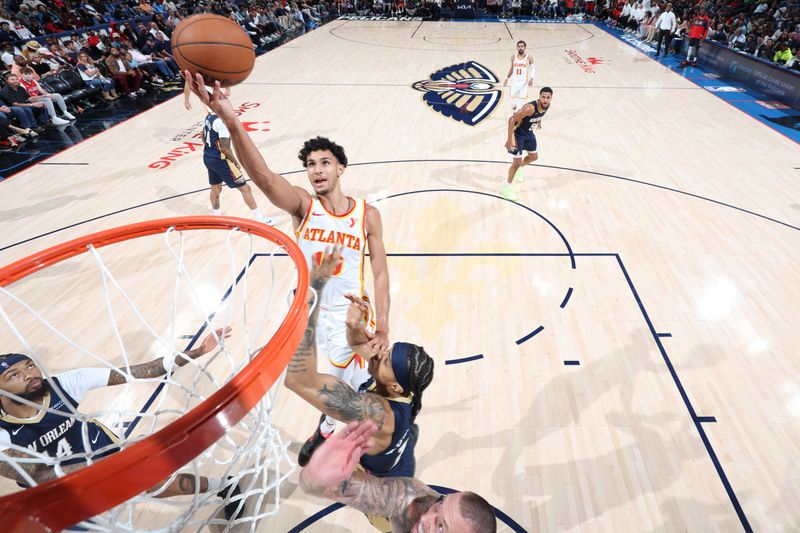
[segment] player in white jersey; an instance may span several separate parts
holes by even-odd
[[[511,58],[511,66],[503,86],[508,85],[509,79],[511,83],[510,95],[512,115],[528,101],[528,87],[532,86],[535,70],[532,57],[526,53],[526,42],[521,40],[517,42],[517,53]]]
[[[186,71],[185,78],[192,81],[192,91],[218,115],[228,129],[239,160],[253,181],[275,205],[291,215],[299,244],[308,262],[321,258],[325,248],[338,244],[343,245],[347,250],[336,288],[327,287],[321,306],[316,335],[320,369],[349,383],[357,389],[359,380],[368,378],[363,360],[355,355],[347,342],[345,320],[349,302],[345,297],[346,293],[365,295],[363,274],[365,249],[369,250],[374,283],[375,308],[374,331],[370,332],[370,347],[379,353],[389,349],[389,279],[379,211],[362,200],[346,196],[341,190],[339,181],[347,166],[347,158],[342,147],[325,138],[318,137],[306,141],[298,155],[306,170],[314,194],[289,183],[286,179],[270,170],[264,159],[238,119],[230,102],[216,83],[213,93],[206,92],[201,76],[193,77]],[[323,416],[320,425],[301,451],[299,461],[301,465],[306,464],[314,450],[332,434],[336,424],[334,419]]]

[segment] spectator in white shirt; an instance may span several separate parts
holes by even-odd
[[[666,40],[665,45],[664,54],[665,58],[669,54],[670,42],[674,33],[677,28],[677,22],[673,12],[671,3],[667,3],[664,10],[658,18],[656,23],[656,27],[658,31],[658,39],[656,57],[660,56],[662,41]]]
[[[746,41],[746,38],[744,34],[741,29],[736,29],[734,34],[731,35],[728,42],[728,46],[735,49],[739,50],[743,49]]]

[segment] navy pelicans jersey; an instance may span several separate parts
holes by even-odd
[[[59,462],[63,465],[79,463],[84,461],[88,450],[98,450],[91,456],[94,460],[106,456],[119,450],[117,437],[98,421],[91,419],[84,423],[75,417],[69,405],[76,407],[78,403],[66,393],[62,394],[51,386],[49,393],[45,396],[43,406],[48,410],[42,409],[36,417],[25,419],[19,419],[4,413],[0,417],[0,429],[5,429],[12,444],[57,458],[66,458]],[[63,389],[57,377],[51,378],[61,391]]]
[[[219,149],[219,141],[220,137],[229,138],[230,135],[226,127],[216,114],[208,114],[204,122],[203,134],[204,144],[204,159],[210,159],[223,160],[226,158]]]
[[[546,113],[548,109],[541,107],[537,99],[533,101],[529,102],[534,108],[534,112],[532,115],[524,117],[519,125],[515,130],[514,134],[525,134],[532,133],[535,126],[542,118]]]
[[[414,477],[415,471],[415,461],[414,450],[417,438],[413,435],[411,412],[411,401],[409,397],[402,398],[386,398],[393,412],[395,426],[391,441],[386,450],[375,455],[363,455],[360,461],[361,466],[367,471],[378,477]],[[359,393],[366,393],[375,391],[375,383],[373,378],[360,386]]]
[[[313,261],[319,264],[326,249],[338,245],[342,246],[343,262],[327,283],[320,302],[320,310],[346,310],[350,302],[344,296],[349,293],[364,297],[364,261],[367,242],[366,219],[366,200],[347,197],[352,209],[341,215],[335,215],[327,211],[320,201],[312,196],[306,215],[296,231],[296,239],[310,269]]]

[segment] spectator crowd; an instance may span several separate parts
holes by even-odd
[[[123,97],[133,99],[155,90],[167,91],[180,90],[182,82],[178,66],[174,59],[170,42],[172,32],[181,19],[196,13],[209,12],[225,16],[241,25],[257,48],[266,50],[315,27],[328,18],[336,6],[327,0],[290,0],[283,3],[271,0],[254,0],[249,3],[237,3],[226,0],[129,0],[115,1],[93,0],[4,0],[0,12],[0,150],[16,149],[24,142],[35,142],[43,128],[68,124],[88,108]]]
[[[703,33],[705,38],[722,44],[735,50],[793,70],[800,70],[800,2],[784,0],[723,0],[691,1],[676,0],[672,2],[649,0],[634,1],[628,0],[607,0],[598,11],[597,16],[620,29],[639,36],[643,41],[659,45],[662,40],[672,42],[674,51],[679,52],[694,24],[704,16],[708,18],[707,27]],[[675,15],[675,22],[666,36],[662,36],[664,13],[669,7]]]

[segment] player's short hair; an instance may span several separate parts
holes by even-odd
[[[34,72],[34,70],[30,67],[24,67],[20,69],[20,73],[23,74],[30,74]]]
[[[520,40],[516,43],[517,45],[521,44],[525,45],[527,48],[527,44],[524,40]]]
[[[329,139],[325,137],[318,136],[316,137],[305,141],[303,146],[299,152],[298,157],[301,161],[304,167],[307,167],[307,159],[310,153],[314,151],[325,150],[329,150],[335,157],[339,163],[346,167],[348,163],[344,148]]]
[[[459,504],[459,508],[461,515],[467,523],[471,525],[474,533],[496,533],[497,529],[496,517],[492,506],[482,497],[472,492],[463,492]]]
[[[548,93],[552,95],[553,93],[553,89],[550,87],[549,86],[545,86],[540,89],[540,95],[544,93]]]

